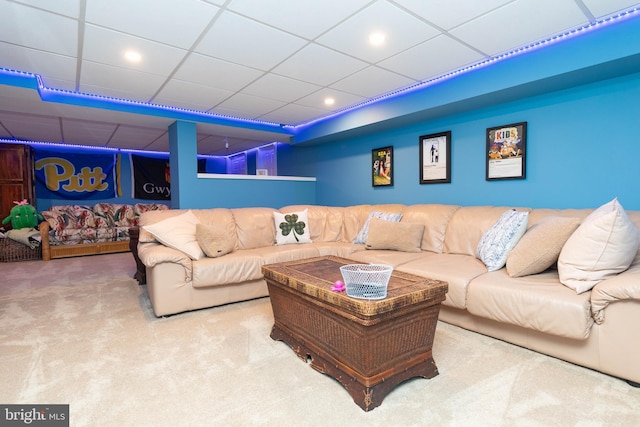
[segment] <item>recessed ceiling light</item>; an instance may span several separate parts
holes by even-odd
[[[132,50],[127,50],[124,54],[125,59],[130,62],[136,63],[140,62],[142,58],[141,54],[137,52]]]
[[[369,41],[371,45],[378,46],[384,44],[386,37],[384,33],[380,32],[374,32],[369,35]]]
[[[328,106],[336,104],[335,103],[335,99],[331,97],[328,97],[324,99],[324,104]]]

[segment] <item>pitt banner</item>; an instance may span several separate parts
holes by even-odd
[[[132,197],[136,199],[153,200],[171,200],[170,172],[168,156],[163,158],[142,156],[140,155],[130,154],[130,161],[132,169],[132,182],[133,192]]]
[[[121,196],[119,187],[120,155],[113,154],[91,153],[57,152],[35,149],[35,158],[36,193],[38,198],[81,200],[109,199]]]

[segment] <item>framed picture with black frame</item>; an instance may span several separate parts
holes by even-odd
[[[393,186],[393,146],[388,147],[378,148],[372,150],[371,168],[372,172],[372,187],[385,186]]]
[[[527,132],[527,122],[521,122],[512,124],[488,128],[486,132],[486,180],[526,179],[526,162],[527,150],[526,146]]]
[[[425,135],[419,137],[420,184],[447,183],[451,183],[451,131],[444,132]]]

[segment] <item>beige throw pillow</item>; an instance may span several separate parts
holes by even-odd
[[[580,223],[580,218],[552,216],[543,219],[529,228],[507,257],[506,266],[508,274],[512,277],[520,277],[539,273],[544,271],[556,263],[563,246],[568,239],[578,227]]]
[[[629,268],[637,253],[639,245],[639,239],[638,230],[631,221],[618,201],[615,199],[600,207],[590,214],[570,237],[561,251],[558,262],[558,270],[560,282],[575,290],[578,294],[589,290],[602,280],[612,277]]]
[[[375,218],[371,218],[369,223],[368,234],[365,245],[366,249],[383,249],[410,252],[421,252],[421,246],[424,230],[424,224],[412,223],[392,222]]]
[[[153,235],[153,237],[164,245],[180,251],[184,253],[192,259],[197,260],[203,258],[204,254],[199,245],[196,238],[196,226],[199,222],[198,218],[194,215],[192,211],[189,210],[185,213],[177,216],[171,217],[153,224],[143,226],[144,229]]]
[[[234,248],[232,239],[228,235],[226,231],[223,227],[214,225],[196,224],[196,240],[207,257],[215,258],[233,252]]]
[[[372,218],[376,218],[392,222],[399,222],[402,217],[402,213],[392,213],[376,211],[372,211],[369,215],[362,228],[359,232],[352,243],[357,244],[365,244],[368,236],[369,226],[370,222]]]

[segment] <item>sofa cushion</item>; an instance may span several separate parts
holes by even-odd
[[[447,225],[443,253],[470,255],[475,257],[479,242],[486,231],[494,225],[500,217],[510,207],[478,206],[465,206],[456,210]],[[531,209],[523,208],[518,208],[517,211],[529,212]]]
[[[553,335],[582,340],[587,338],[594,322],[590,310],[590,299],[588,294],[578,295],[570,289],[560,285],[557,272],[551,270],[543,273],[517,278],[510,278],[507,271],[503,269],[478,276],[470,282],[467,292],[467,309],[471,314],[503,323],[507,323]]]
[[[457,254],[437,254],[426,252],[422,252],[417,259],[402,264],[397,267],[397,270],[433,279],[444,281],[448,283],[448,290],[443,305],[460,309],[465,309],[467,304],[467,288],[472,280],[481,275],[487,273],[485,265],[479,260],[472,256]]]
[[[228,235],[227,231],[222,227],[218,225],[207,225],[200,223],[196,223],[196,240],[207,257],[213,257],[211,258],[222,256],[232,252],[234,249],[234,242]]]
[[[195,261],[205,256],[197,241],[196,234],[196,226],[199,222],[198,218],[194,215],[192,211],[189,210],[182,214],[168,218],[156,223],[144,226],[145,230],[152,234],[155,239],[165,245],[180,251],[184,253]]]
[[[421,246],[424,229],[424,224],[397,222],[392,222],[374,218],[370,219],[368,236],[365,245],[366,249],[384,249],[408,252],[421,252]]]
[[[372,211],[369,215],[363,226],[354,240],[353,243],[358,244],[365,244],[368,236],[370,222],[372,218],[376,218],[381,219],[386,221],[399,222],[402,217],[402,213],[393,213],[377,211]]]
[[[489,271],[494,271],[500,269],[505,266],[507,257],[526,231],[528,222],[528,212],[521,212],[514,210],[508,210],[502,214],[498,220],[490,229],[485,232],[480,241],[476,253],[476,257],[484,263]]]
[[[543,219],[529,228],[513,250],[509,253],[506,263],[507,272],[512,277],[520,277],[543,272],[557,262],[561,250],[567,240],[580,224],[580,219],[552,216]]]
[[[233,285],[241,283],[260,279],[263,277],[261,268],[264,263],[263,258],[258,254],[248,252],[244,250],[239,250],[221,257],[213,258],[206,257],[192,262],[193,279],[192,283],[194,288],[201,288],[215,286]]]
[[[280,245],[306,243],[311,243],[308,215],[308,209],[297,212],[293,212],[285,214],[278,212],[273,212],[275,229],[276,231],[276,244]]]
[[[421,246],[422,250],[438,253],[442,253],[444,248],[444,243],[447,226],[450,220],[459,206],[452,205],[432,204],[420,204],[408,206],[402,211],[403,215],[402,222],[419,223],[425,225]]]
[[[578,293],[588,291],[599,282],[607,278],[612,277],[628,268],[638,252],[639,241],[638,230],[631,221],[618,201],[615,199],[610,202],[601,206],[590,214],[570,237],[561,251],[558,262],[558,270],[561,283],[573,289]]]
[[[96,227],[95,216],[92,207],[83,205],[62,205],[60,206],[52,206],[49,210],[41,212],[43,217],[48,223],[51,229],[57,232],[66,228],[73,229],[93,228]]]
[[[93,208],[97,228],[98,227],[131,226],[138,224],[135,219],[135,213],[132,206],[125,204],[103,203],[97,203]]]
[[[274,215],[275,209],[258,207],[252,207],[248,208],[236,208],[231,210],[236,225],[237,239],[237,249],[247,249],[271,246],[275,245],[275,234]]]

